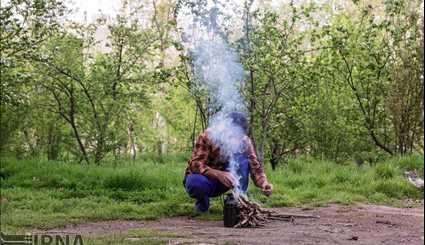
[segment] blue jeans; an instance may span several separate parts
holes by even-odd
[[[200,174],[190,174],[185,177],[183,183],[187,192],[189,196],[196,199],[195,209],[200,212],[206,212],[209,208],[209,198],[219,196],[230,189],[217,180],[208,177]],[[249,177],[249,164],[247,156],[243,154],[238,154],[233,157],[239,163],[239,167],[236,171],[241,178],[239,179],[240,189],[245,193],[248,187]]]

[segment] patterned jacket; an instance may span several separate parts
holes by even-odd
[[[198,136],[198,137],[190,159],[184,175],[187,175],[193,173],[204,174],[211,168],[224,171],[228,161],[220,152],[220,148],[214,144],[208,135],[208,131],[205,131]],[[258,160],[252,142],[248,136],[245,136],[242,140],[244,141],[245,149],[244,153],[248,158],[249,163],[250,167],[250,175],[256,186],[261,187],[267,179],[262,165]]]

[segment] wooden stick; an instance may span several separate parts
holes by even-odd
[[[276,220],[280,221],[293,222],[295,218],[320,218],[319,216],[299,214],[287,213],[280,213],[270,210],[263,209],[258,203],[252,202],[248,200],[245,196],[241,195],[235,195],[239,204],[240,212],[240,221],[234,226],[235,228],[252,227],[259,227],[263,226],[267,221]]]

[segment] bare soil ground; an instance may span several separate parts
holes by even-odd
[[[332,205],[327,207],[309,209],[293,208],[279,208],[274,210],[284,213],[293,212],[293,213],[319,215],[320,219],[296,219],[294,223],[274,221],[261,228],[250,228],[236,229],[223,227],[222,221],[208,221],[183,217],[177,217],[162,219],[154,221],[109,221],[83,224],[70,226],[63,228],[48,230],[37,230],[36,233],[45,233],[80,234],[88,236],[123,233],[131,229],[145,229],[166,234],[178,234],[179,236],[164,238],[166,244],[280,244],[289,244],[293,245],[304,244],[369,244],[373,245],[380,244],[424,244],[424,208],[396,208],[384,206],[368,205],[343,206]]]

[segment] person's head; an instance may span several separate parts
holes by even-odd
[[[232,124],[233,123],[237,125],[242,128],[243,132],[246,134],[248,134],[249,126],[248,121],[244,114],[236,111],[232,112],[231,112],[226,116],[232,120]]]

